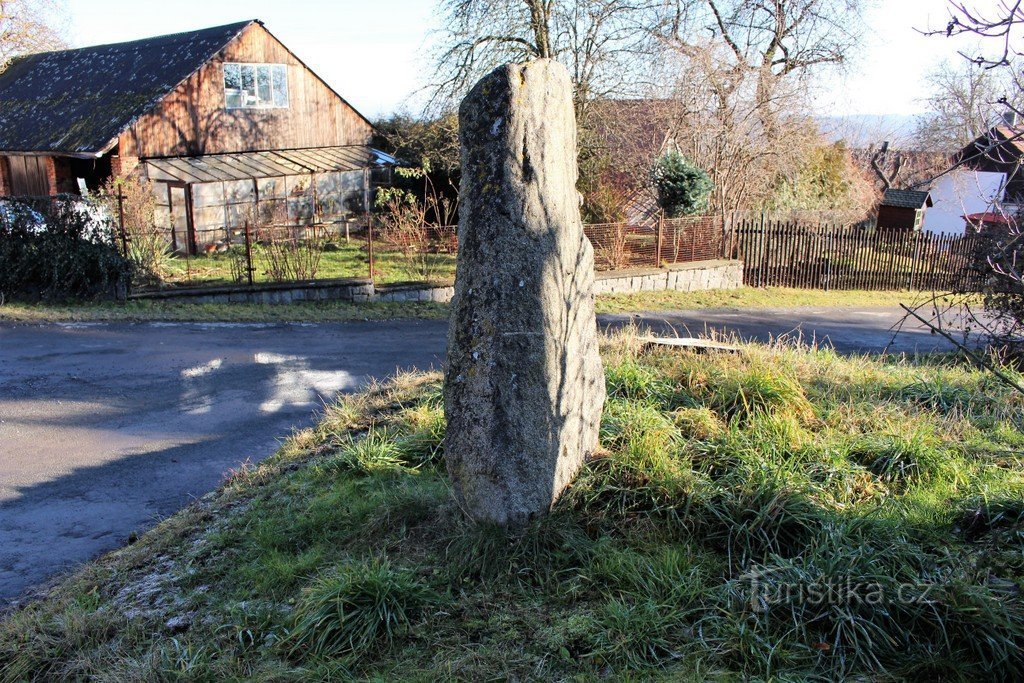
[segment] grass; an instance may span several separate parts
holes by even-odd
[[[376,280],[382,284],[425,280],[450,280],[454,278],[455,254],[404,255],[375,240],[374,267]],[[231,264],[245,253],[240,251],[234,256],[228,253],[202,254],[190,257],[172,256],[166,262],[164,277],[166,283],[185,286],[202,286],[234,284]],[[357,237],[348,242],[332,242],[321,252],[315,276],[321,279],[367,277],[369,269],[365,237]],[[253,258],[254,278],[256,282],[273,282],[268,273],[271,265],[263,249],[256,244]]]
[[[608,389],[600,448],[550,514],[518,534],[467,523],[453,504],[440,446],[445,429],[437,375],[406,374],[329,405],[317,427],[292,434],[273,458],[234,473],[223,485],[127,546],[79,569],[42,598],[13,611],[0,625],[0,679],[198,680],[501,679],[1014,680],[1024,674],[1024,400],[987,375],[950,358],[847,357],[807,347],[745,345],[742,355],[701,355],[665,349],[640,355],[628,331],[603,343]]]
[[[375,302],[354,304],[346,302],[307,302],[273,305],[236,303],[228,304],[201,304],[179,301],[131,301],[123,303],[109,302],[77,304],[30,304],[11,302],[0,305],[0,321],[28,323],[105,321],[294,322],[319,322],[361,319],[416,318],[445,318],[448,312],[447,304],[420,302]],[[597,313],[615,313],[664,310],[794,308],[814,306],[847,307],[882,307],[923,301],[932,295],[926,293],[858,291],[829,292],[783,288],[743,288],[734,290],[715,290],[696,292],[647,292],[636,294],[599,296],[596,300]]]
[[[39,324],[58,322],[99,322],[108,321],[141,322],[155,321],[168,322],[319,322],[408,318],[444,319],[448,313],[448,305],[428,302],[376,302],[356,303],[341,301],[324,301],[274,305],[247,303],[199,303],[179,301],[139,301],[105,302],[78,304],[27,304],[12,302],[0,305],[0,322]]]
[[[895,307],[902,303],[911,305],[931,300],[933,293],[913,291],[836,290],[830,291],[779,287],[744,287],[730,290],[711,290],[690,292],[672,291],[660,291],[602,296],[597,298],[597,311],[603,313],[623,313],[641,311],[708,309],[836,307]]]

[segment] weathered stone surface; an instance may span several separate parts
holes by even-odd
[[[523,65],[505,65],[482,79],[464,100],[459,112],[462,153],[462,174],[458,261],[445,376],[446,460],[463,511],[476,520],[516,526],[549,509],[596,445],[605,391],[593,303],[594,268],[592,248],[582,232],[577,189],[576,136],[570,80],[563,66],[546,59]]]

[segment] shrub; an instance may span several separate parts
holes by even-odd
[[[707,173],[694,165],[678,152],[673,151],[665,154],[656,161],[650,174],[658,196],[658,203],[669,218],[702,213],[708,209],[710,195],[713,189],[713,183]]]
[[[109,216],[114,220],[121,220],[120,216],[123,211],[123,227],[127,244],[127,258],[132,262],[136,279],[152,282],[160,282],[166,273],[171,255],[171,247],[167,231],[157,228],[155,218],[156,203],[152,183],[134,176],[110,178],[100,190],[100,202]]]
[[[95,208],[77,198],[59,197],[35,205],[7,202],[0,212],[0,298],[57,301],[76,299],[124,298],[129,290],[133,270],[131,263],[120,254],[110,225]]]
[[[612,183],[598,183],[596,186],[584,192],[584,197],[581,212],[584,222],[593,224],[620,223],[627,221],[626,207],[629,200],[628,194]]]

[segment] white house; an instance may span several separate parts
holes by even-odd
[[[962,167],[944,175],[934,182],[929,190],[934,204],[925,214],[922,230],[932,233],[964,234],[966,224],[965,215],[989,212],[1002,198],[1006,180],[1006,173],[976,171]]]

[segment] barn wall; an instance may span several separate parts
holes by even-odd
[[[7,196],[11,195],[10,181],[9,178],[8,162],[6,157],[0,156],[0,196]]]
[[[372,130],[369,124],[298,60],[262,26],[253,23],[219,54],[183,83],[151,112],[143,116],[120,137],[119,155],[126,157],[188,156],[215,153],[362,144],[369,144]],[[289,107],[277,109],[226,109],[224,100],[223,62],[282,63],[288,66]]]
[[[5,158],[10,186],[10,194],[17,196],[49,196],[57,193],[56,180],[52,157],[32,155],[11,155]]]

